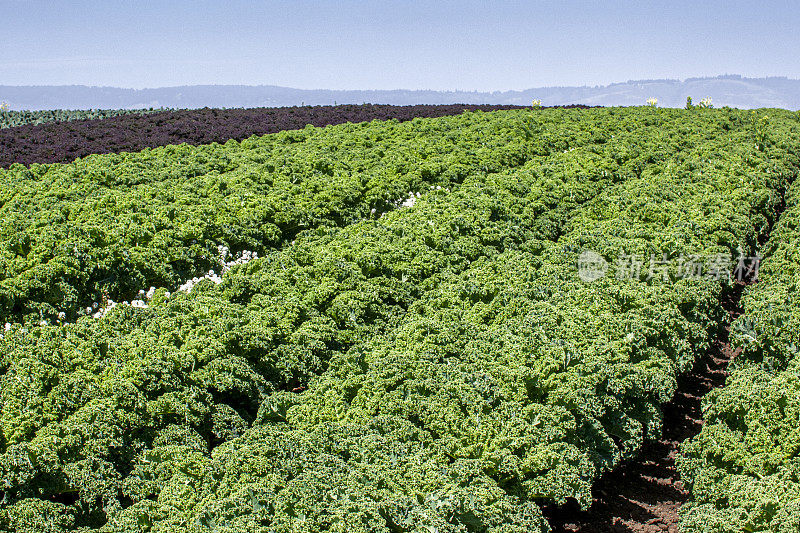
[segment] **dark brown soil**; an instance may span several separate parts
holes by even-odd
[[[677,391],[672,401],[664,406],[664,425],[663,436],[660,440],[646,444],[636,460],[626,463],[601,478],[593,490],[594,501],[589,511],[581,511],[577,504],[544,508],[545,513],[555,533],[571,532],[594,533],[654,533],[659,532],[678,533],[678,509],[689,497],[678,476],[675,460],[681,442],[697,434],[702,426],[701,400],[711,389],[724,385],[727,374],[727,366],[736,355],[729,342],[729,326],[726,326],[703,358],[697,362],[692,371],[679,379]],[[722,295],[721,304],[731,320],[742,313],[739,303],[745,283],[739,283]]]

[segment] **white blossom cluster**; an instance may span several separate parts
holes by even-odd
[[[215,270],[211,270],[202,276],[192,278],[179,286],[178,291],[190,294],[194,286],[204,280],[208,280],[218,285],[223,282],[222,275],[236,265],[243,265],[258,257],[257,252],[243,251],[236,257],[231,256],[228,247],[222,245],[218,246],[219,262],[223,271],[219,275]],[[121,305],[144,309],[148,307],[148,303],[153,297],[157,289],[152,286],[146,291],[140,289],[137,299],[122,302]],[[100,307],[98,302],[94,302],[92,307],[86,307],[86,314],[98,318],[102,318],[112,309],[120,304],[109,299],[105,307]],[[165,297],[169,298],[172,293],[166,292]]]
[[[711,108],[713,107],[713,103],[712,98],[709,97],[702,99],[699,104],[699,107],[704,108]]]
[[[401,204],[399,199],[397,203],[398,203],[400,208],[411,207],[415,205],[417,199],[418,199],[423,195],[419,192],[415,192],[409,191],[408,196]],[[450,188],[443,188],[439,185],[435,186],[430,186],[430,190],[443,190],[448,193],[450,192]]]
[[[410,192],[408,198],[403,201],[399,207],[403,208],[408,207],[412,207],[415,205],[416,201],[422,195],[418,192],[416,193]]]
[[[421,192],[408,191],[408,197],[404,199],[402,198],[392,202],[396,208],[402,208],[413,207],[418,199],[422,196]],[[429,190],[443,190],[449,193],[451,189],[445,188],[439,185],[435,186],[431,185]],[[375,208],[371,208],[370,214],[374,215],[379,211]],[[381,218],[387,213],[382,212],[379,217]]]
[[[97,301],[93,303],[92,307],[87,307],[85,311],[87,315],[91,315],[93,318],[98,319],[105,316],[114,308],[120,305],[130,306],[136,308],[147,308],[147,303],[140,298],[129,301],[124,301],[121,303],[116,302],[111,299],[107,300],[105,307],[100,307]],[[140,289],[139,294],[140,297],[146,293]],[[151,289],[154,293],[155,288],[151,287]],[[153,297],[149,290],[150,297]]]
[[[193,277],[192,279],[188,280],[178,288],[178,291],[187,293],[191,293],[191,292],[195,285],[204,280],[209,280],[216,284],[222,283],[222,278],[212,270],[202,276],[198,277]]]
[[[254,259],[258,258],[257,252],[244,250],[235,257],[231,255],[228,247],[219,245],[219,263],[221,267],[221,274],[217,274],[215,270],[211,270],[202,276],[193,278],[180,285],[178,291],[190,293],[195,285],[204,280],[209,280],[216,284],[222,283],[222,276],[235,265],[243,265]],[[147,291],[139,290],[136,298],[130,301],[116,302],[109,298],[103,306],[98,300],[79,312],[97,319],[103,318],[113,309],[119,305],[142,309],[147,308],[150,301],[154,296],[157,288],[152,285]],[[59,324],[66,319],[66,313],[62,311],[57,316]],[[11,331],[12,327],[11,323],[6,323],[3,329],[5,333]],[[45,326],[50,323],[46,320],[41,320],[40,325]],[[172,294],[165,291],[164,296],[168,299]],[[4,334],[0,333],[0,339]]]
[[[225,246],[221,245],[218,248],[220,256],[220,262],[222,266],[222,272],[223,274],[229,270],[232,266],[245,264],[254,259],[258,258],[257,252],[245,250],[241,252],[237,258],[231,258],[229,248]]]
[[[258,258],[257,252],[245,250],[240,253],[237,257],[231,257],[229,248],[221,244],[218,248],[220,256],[220,264],[222,268],[221,274],[217,274],[214,269],[202,276],[193,278],[187,281],[178,288],[179,291],[189,293],[191,292],[195,285],[204,280],[209,280],[216,284],[222,283],[222,276],[234,266],[245,264],[254,259]]]

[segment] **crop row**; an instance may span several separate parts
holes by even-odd
[[[252,261],[245,272],[233,270],[220,288],[202,283],[189,295],[178,294],[165,301],[163,291],[157,291],[147,311],[119,308],[100,321],[82,321],[75,326],[47,329],[52,342],[29,338],[16,328],[8,334],[8,352],[14,367],[5,374],[9,385],[22,373],[30,394],[20,397],[20,389],[8,390],[7,442],[20,444],[6,454],[10,485],[5,489],[19,499],[39,493],[56,496],[70,490],[81,461],[63,463],[60,457],[86,457],[85,442],[93,435],[112,432],[131,456],[114,458],[112,442],[95,441],[95,446],[107,448],[93,455],[118,472],[131,471],[137,452],[146,453],[182,426],[175,438],[198,435],[205,450],[244,432],[255,418],[260,404],[274,390],[292,388],[322,369],[332,354],[380,332],[393,317],[399,315],[445,272],[463,270],[471,259],[494,253],[501,246],[516,246],[528,235],[512,228],[527,204],[526,186],[508,177],[496,187],[484,183],[466,184],[451,194],[435,192],[407,210],[387,214],[380,222],[361,222],[329,236],[307,236],[276,257]],[[122,378],[113,387],[131,388],[147,405],[126,416],[124,425],[113,427],[108,423],[133,407],[112,399],[103,368]],[[57,374],[49,373],[43,355],[59,349],[75,333],[80,357],[55,362]],[[31,451],[32,456],[53,445],[52,464],[17,468],[14,457]],[[92,411],[108,413],[95,426],[76,421]],[[52,442],[50,435],[82,431],[72,443]],[[41,470],[61,471],[62,481],[42,483]],[[60,398],[58,406],[36,409],[37,398]],[[25,499],[16,507],[22,511],[49,504]],[[82,393],[63,392],[73,378],[81,382]],[[558,221],[541,220],[542,231],[553,232]],[[88,485],[79,489],[90,502],[96,487]],[[144,351],[132,354],[126,346],[141,345]],[[30,347],[39,355],[33,358],[21,357]],[[591,182],[582,198],[596,191]],[[15,347],[18,333],[27,344]],[[139,487],[132,496],[154,489]],[[120,499],[118,494],[109,494],[110,503]],[[101,329],[112,335],[102,341]],[[175,346],[173,334],[184,338]],[[42,427],[47,418],[55,422]],[[152,382],[140,388],[139,381]],[[174,354],[160,353],[163,347]]]
[[[521,126],[532,119],[532,112],[472,113],[432,120],[343,125],[321,129],[312,127],[220,145],[170,146],[137,153],[94,155],[67,165],[16,165],[0,173],[0,321],[74,319],[80,310],[108,300],[131,300],[139,290],[159,285],[172,290],[198,274],[221,267],[218,249],[222,246],[235,255],[245,250],[263,255],[288,244],[303,232],[346,226],[364,218],[376,218],[434,187],[453,189],[469,174],[498,172],[522,165],[528,159],[604,141],[592,131],[602,127],[603,116],[564,110],[550,110],[536,114],[544,133],[530,141]],[[616,125],[604,135],[618,134]]]
[[[104,318],[54,326],[15,325],[3,335],[2,467],[7,527],[21,529],[45,520],[63,529],[86,526],[112,531],[175,531],[207,528],[262,531],[532,531],[546,529],[537,502],[574,498],[588,504],[591,482],[660,432],[660,405],[674,393],[676,375],[690,366],[718,323],[716,300],[721,285],[715,279],[625,280],[610,276],[590,284],[578,279],[575,266],[582,250],[593,249],[611,262],[621,254],[728,255],[753,248],[759,233],[775,219],[776,194],[798,172],[784,114],[770,113],[775,139],[756,150],[747,121],[739,111],[636,110],[582,112],[579,120],[593,136],[584,145],[534,156],[516,171],[470,173],[457,189],[425,193],[413,206],[331,230],[304,233],[290,246],[231,269],[219,285],[201,281],[190,294],[156,291],[147,308],[117,307]],[[561,125],[518,112],[492,115],[492,120],[522,120],[525,143],[537,146]]]
[[[29,125],[36,125],[57,122],[65,122],[77,120],[95,120],[124,115],[142,115],[166,111],[162,109],[150,109],[113,109],[105,110],[101,109],[85,110],[54,110],[32,111],[0,111],[0,129]]]
[[[743,297],[744,314],[734,323],[731,335],[734,345],[742,350],[734,361],[726,386],[711,393],[704,404],[705,424],[700,434],[683,446],[680,464],[681,473],[691,489],[693,500],[683,509],[682,520],[686,533],[713,532],[769,531],[780,532],[800,531],[800,181],[796,181],[787,195],[787,209],[771,233],[757,284],[747,288]]]
[[[719,321],[716,305],[720,285],[718,280],[622,281],[607,278],[589,285],[577,280],[573,266],[582,248],[598,249],[610,260],[622,251],[649,256],[668,251],[676,256],[731,254],[748,247],[775,212],[776,191],[798,172],[797,162],[780,167],[749,152],[744,136],[720,137],[718,143],[700,144],[681,166],[655,175],[649,172],[603,190],[596,199],[577,209],[557,243],[542,242],[479,262],[425,294],[391,329],[343,355],[299,397],[276,394],[261,408],[262,421],[240,439],[223,444],[204,465],[208,489],[199,491],[197,504],[183,505],[183,520],[214,518],[219,525],[245,528],[261,517],[294,526],[301,524],[287,509],[300,509],[310,531],[360,522],[366,530],[414,530],[422,525],[441,531],[532,531],[546,528],[533,502],[574,498],[588,506],[592,480],[638,450],[645,439],[659,435],[660,405],[674,394],[676,378],[702,353]],[[287,433],[294,453],[311,463],[329,465],[320,476],[294,461],[284,470],[265,467],[265,459],[281,448]],[[255,513],[233,478],[250,479],[249,490],[281,504],[271,513]],[[239,474],[215,483],[209,480],[234,468]],[[144,509],[164,510],[146,503],[126,516],[131,519]],[[342,483],[350,490],[325,499]],[[169,504],[179,481],[166,487]],[[264,483],[258,480],[266,471],[277,476]],[[697,174],[681,175],[695,164]],[[778,148],[770,157],[787,155]]]
[[[403,121],[414,119],[457,115],[466,111],[490,111],[519,108],[516,106],[480,105],[432,105],[398,106],[365,104],[354,105],[276,108],[175,110],[146,114],[129,114],[96,120],[75,121],[22,126],[0,130],[0,167],[7,167],[14,163],[29,165],[35,163],[64,163],[93,154],[116,153],[183,143],[195,145],[246,139],[251,136],[301,129],[310,124],[318,127],[330,125],[392,119]]]

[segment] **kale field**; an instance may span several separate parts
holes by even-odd
[[[263,109],[52,112],[0,119],[0,207],[0,532],[249,532],[514,533],[562,531],[800,532],[800,120],[800,114],[782,110],[459,106],[364,106]]]
[[[482,105],[427,105],[405,106],[373,105],[343,105],[339,106],[312,106],[284,108],[129,111],[67,112],[6,112],[13,117],[4,121],[0,112],[0,165],[67,162],[92,154],[140,150],[151,147],[184,143],[195,145],[246,139],[251,136],[304,128],[307,124],[320,127],[335,124],[394,119],[400,121],[426,117],[437,117],[460,114],[464,111],[513,109],[518,106]],[[3,128],[4,123],[16,126]]]

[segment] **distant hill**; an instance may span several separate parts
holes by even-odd
[[[611,106],[643,105],[647,98],[656,96],[663,107],[684,107],[687,95],[696,101],[710,96],[715,106],[728,106],[742,108],[770,107],[800,109],[800,81],[783,77],[747,78],[736,75],[723,76],[680,80],[640,80],[601,86],[533,88],[521,91],[484,92],[408,90],[305,90],[274,86],[208,85],[169,87],[137,90],[107,87],[69,86],[0,86],[0,101],[7,101],[14,110],[70,109],[125,109],[159,107],[178,108],[222,107],[277,107],[281,106],[377,103],[398,105],[463,103],[510,104],[529,105],[532,99],[541,99],[544,105],[581,104]]]

